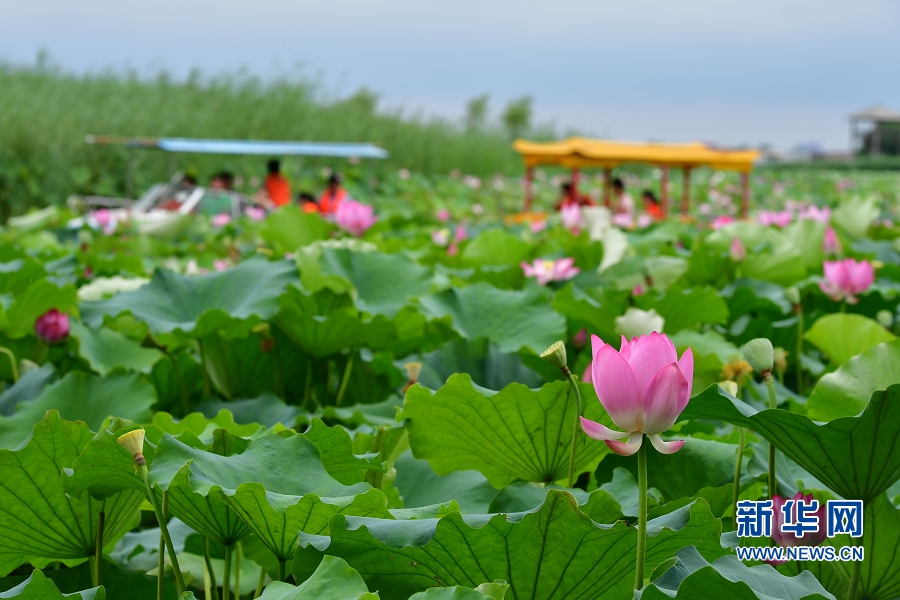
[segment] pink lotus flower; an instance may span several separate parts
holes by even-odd
[[[816,513],[819,519],[819,531],[805,533],[799,537],[792,532],[781,532],[782,523],[797,523],[798,500],[803,500],[807,507],[814,497],[810,494],[804,495],[801,491],[793,496],[794,502],[790,508],[791,518],[786,522],[782,508],[787,500],[778,495],[774,495],[772,499],[773,503],[772,538],[777,544],[783,547],[812,546],[821,544],[827,538],[826,521],[826,504],[821,502]]]
[[[357,237],[362,236],[377,220],[373,213],[373,208],[350,199],[347,199],[339,203],[335,213],[335,220],[338,226]]]
[[[729,248],[729,253],[732,261],[739,263],[745,259],[747,254],[746,248],[739,237],[734,237]]]
[[[735,221],[733,217],[727,215],[723,215],[718,217],[713,221],[711,225],[714,230],[717,230]]]
[[[859,261],[850,258],[839,261],[825,261],[823,267],[825,278],[818,283],[822,291],[836,301],[845,301],[849,304],[856,304],[858,300],[856,296],[866,291],[874,281],[874,269],[872,264],[865,260]]]
[[[49,310],[38,318],[35,323],[35,332],[38,338],[49,344],[53,344],[62,341],[68,336],[70,328],[68,316],[55,308]]]
[[[546,220],[541,220],[539,221],[532,221],[530,224],[530,229],[533,234],[537,234],[546,229],[547,225]]]
[[[583,348],[587,345],[588,337],[586,328],[583,328],[574,336],[572,344],[578,350]]]
[[[572,232],[572,233],[577,235],[583,225],[583,220],[580,206],[576,204],[572,204],[561,207],[560,214],[563,226]]]
[[[446,208],[438,211],[436,216],[439,221],[444,222],[449,221],[450,217],[450,211]]]
[[[446,228],[441,229],[432,231],[431,236],[434,244],[440,247],[446,247],[450,242],[450,230]]]
[[[245,209],[245,213],[247,217],[251,220],[256,221],[261,221],[265,218],[266,214],[265,208],[250,206]]]
[[[800,211],[798,215],[800,219],[805,219],[812,220],[823,223],[827,223],[830,221],[831,211],[829,207],[820,208],[815,205],[810,205]]]
[[[785,227],[791,223],[793,219],[793,214],[789,211],[759,211],[757,214],[757,221],[760,225],[767,226],[771,226],[773,225],[781,228]]]
[[[835,256],[841,254],[842,250],[841,242],[833,228],[829,227],[826,231],[823,240],[823,253],[829,256]]]
[[[454,235],[454,242],[458,243],[467,239],[467,233],[465,227],[462,225],[458,225],[455,230]]]
[[[454,256],[457,255],[459,251],[458,247],[456,243],[450,243],[450,244],[447,250],[447,254],[450,256]]]
[[[215,259],[213,265],[215,271],[222,271],[226,270],[229,266],[229,261],[222,259]]]
[[[646,292],[645,291],[644,287],[640,284],[636,284],[632,290],[632,295],[636,297],[642,295]]]
[[[574,277],[580,272],[580,268],[574,267],[574,258],[564,258],[556,260],[550,260],[536,259],[533,264],[522,262],[521,266],[526,277],[535,277],[539,285],[546,285],[552,281],[565,281]]]
[[[634,228],[634,219],[632,214],[628,213],[619,213],[613,215],[611,219],[612,224],[624,229],[630,229]]]
[[[605,442],[612,451],[623,456],[633,455],[640,449],[645,433],[656,450],[665,454],[677,452],[684,444],[684,440],[665,442],[659,435],[672,427],[690,399],[694,366],[692,351],[688,347],[679,361],[674,344],[663,334],[655,332],[628,340],[622,337],[621,349],[617,351],[594,334],[592,338],[592,382],[599,399],[614,423],[623,431],[615,431],[588,419],[581,418],[582,428],[588,436]]]
[[[230,223],[232,219],[230,215],[226,213],[221,213],[214,216],[211,221],[214,227],[222,227]]]
[[[102,208],[92,213],[93,218],[101,228],[104,228],[111,224],[112,218],[111,212],[107,208]]]

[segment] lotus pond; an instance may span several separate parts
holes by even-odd
[[[593,600],[598,598],[885,599],[900,597],[900,338],[900,196],[900,177],[888,174],[817,173],[754,175],[752,220],[734,220],[736,181],[712,173],[695,178],[698,200],[692,217],[655,223],[588,210],[517,220],[508,180],[392,178],[364,202],[374,207],[376,222],[333,223],[291,207],[236,219],[186,218],[161,232],[95,214],[80,222],[58,209],[16,219],[0,233],[0,514],[0,591],[2,598],[173,599]],[[809,534],[805,546],[862,546],[864,561],[740,561],[736,547],[791,545],[791,539],[737,537],[735,502],[798,497],[863,501],[864,536]],[[627,181],[633,187],[659,184],[648,172]]]

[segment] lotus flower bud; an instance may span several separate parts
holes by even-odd
[[[35,323],[35,332],[38,338],[49,344],[53,344],[64,340],[69,334],[70,327],[67,315],[54,308],[49,310],[38,318]]]
[[[142,429],[137,429],[124,434],[117,439],[118,443],[125,447],[134,458],[135,462],[139,465],[147,463],[143,455],[143,448],[145,436],[145,431]]]
[[[787,300],[793,305],[800,304],[800,296],[799,291],[796,287],[792,286],[784,290],[784,295]]]
[[[720,388],[729,394],[733,396],[737,396],[738,392],[738,384],[734,381],[723,381],[718,384]]]
[[[544,351],[540,356],[546,362],[562,370],[567,370],[567,358],[565,346],[562,341],[557,341]]]
[[[746,343],[742,348],[744,356],[747,361],[753,369],[763,375],[770,374],[774,364],[774,349],[771,341],[766,338],[756,338]]]
[[[876,315],[876,320],[885,328],[889,329],[893,326],[894,318],[893,314],[888,310],[880,310]]]
[[[730,245],[729,252],[732,261],[738,263],[743,262],[747,255],[746,248],[739,237],[734,237]]]
[[[588,337],[586,328],[582,328],[574,337],[572,342],[577,351],[582,349],[586,346],[588,341]]]

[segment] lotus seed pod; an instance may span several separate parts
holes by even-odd
[[[145,431],[142,429],[137,429],[124,434],[117,439],[118,443],[125,447],[132,455],[137,463],[141,465],[144,461],[143,452],[143,448],[145,436]]]
[[[418,362],[411,362],[403,365],[405,371],[410,382],[417,382],[421,372],[422,367],[422,363]]]
[[[771,341],[766,338],[756,338],[746,343],[742,348],[743,353],[745,358],[754,370],[762,374],[772,371],[774,360],[774,349]]]
[[[721,388],[729,394],[733,396],[737,396],[738,392],[738,384],[734,381],[723,381],[718,384],[720,388]]]
[[[796,287],[792,286],[784,290],[784,295],[787,300],[792,304],[800,304],[800,296],[799,291]]]
[[[548,363],[560,369],[567,369],[567,358],[565,346],[562,341],[556,341],[539,356]]]

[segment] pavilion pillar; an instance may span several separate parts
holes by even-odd
[[[741,172],[741,204],[740,213],[741,219],[746,219],[748,215],[749,201],[749,172]]]
[[[604,206],[610,209],[611,205],[611,192],[612,170],[610,167],[605,167],[603,173],[603,192],[602,197]]]
[[[683,185],[681,203],[681,212],[684,216],[690,211],[690,177],[691,167],[683,167]]]
[[[524,184],[524,212],[529,214],[532,210],[533,198],[533,189],[534,167],[530,166],[526,168]]]
[[[663,165],[662,168],[661,187],[660,200],[662,213],[664,218],[668,218],[669,204],[669,169],[668,165]]]
[[[571,181],[573,198],[579,198],[579,169],[576,167],[572,167],[571,172]]]

